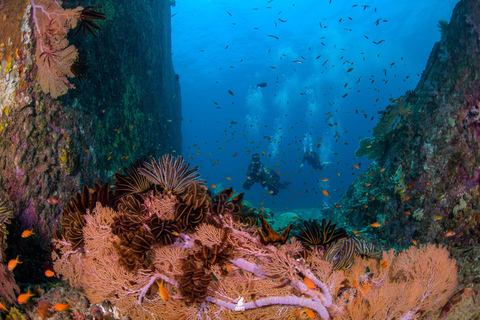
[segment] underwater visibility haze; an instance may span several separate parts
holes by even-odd
[[[252,203],[281,210],[315,207],[334,204],[356,176],[362,173],[369,163],[368,159],[353,157],[360,140],[372,134],[372,130],[379,119],[378,112],[407,91],[414,89],[424,69],[433,44],[441,38],[438,20],[448,20],[456,1],[442,1],[441,5],[436,1],[405,1],[399,2],[375,1],[364,4],[353,1],[275,1],[270,2],[246,1],[178,1],[172,9],[172,47],[175,70],[180,75],[184,120],[182,125],[184,157],[193,156],[191,163],[201,167],[202,175],[210,182],[245,193]],[[292,181],[292,185],[276,197],[264,196],[267,192],[257,185],[248,191],[241,189],[253,153],[259,153],[264,164],[280,172],[282,180]],[[301,164],[305,148],[312,149],[319,154],[321,162],[330,162],[324,170],[312,172],[311,166]],[[327,189],[331,195],[327,198],[321,195],[321,189]],[[361,165],[361,170],[354,169],[353,164]],[[265,81],[266,87],[256,86]],[[328,177],[328,183],[319,181]]]

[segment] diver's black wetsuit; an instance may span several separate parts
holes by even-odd
[[[248,166],[247,179],[243,185],[243,189],[249,190],[254,183],[260,183],[267,191],[272,191],[272,195],[275,195],[279,193],[279,189],[286,189],[290,182],[280,182],[280,176],[274,171],[270,169],[265,168],[260,162],[258,153],[252,156],[252,163]]]
[[[302,165],[306,160],[310,166],[311,166],[316,170],[321,170],[323,169],[323,165],[320,163],[319,156],[318,154],[310,150],[305,152],[302,162]]]

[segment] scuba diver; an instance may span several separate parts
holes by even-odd
[[[286,189],[292,182],[280,182],[280,175],[274,171],[270,169],[265,168],[261,163],[259,154],[255,153],[252,157],[252,163],[248,166],[247,179],[243,185],[243,189],[249,190],[254,183],[260,183],[266,190],[271,191],[272,195],[276,195],[279,193],[279,189]]]
[[[319,156],[317,153],[311,150],[306,150],[303,158],[301,167],[303,167],[303,165],[305,162],[305,161],[316,170],[322,170],[324,167],[324,165],[331,163],[329,162],[320,163]]]

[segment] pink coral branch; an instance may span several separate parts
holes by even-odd
[[[319,314],[321,318],[325,320],[330,318],[328,312],[324,306],[312,300],[295,296],[275,297],[270,297],[256,300],[246,303],[242,305],[243,309],[238,309],[239,305],[221,300],[208,296],[206,298],[207,302],[213,303],[233,311],[240,311],[254,309],[268,306],[273,305],[289,305],[308,308],[315,311]]]

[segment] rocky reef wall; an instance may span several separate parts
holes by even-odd
[[[460,259],[461,281],[480,283],[480,270],[471,269],[473,265],[478,265],[474,259],[478,256],[480,237],[480,81],[480,0],[461,0],[454,9],[450,22],[439,22],[439,28],[442,34],[441,40],[436,43],[431,53],[425,70],[416,88],[398,99],[381,112],[382,118],[374,129],[374,137],[362,140],[356,156],[364,156],[374,160],[370,167],[352,184],[341,200],[336,216],[352,225],[357,230],[374,238],[381,239],[389,245],[407,245],[430,242],[448,245]],[[378,221],[381,226],[377,228],[369,226]]]
[[[74,37],[76,28],[72,27],[65,39],[77,49],[81,68],[76,77],[70,78],[70,67],[63,77],[69,92],[58,97],[51,93],[45,93],[45,65],[52,68],[64,54],[45,52],[38,54],[39,46],[52,41],[49,37],[58,37],[57,28],[63,27],[59,21],[39,16],[43,12],[68,9],[76,10],[80,6],[87,6],[86,1],[64,1],[58,9],[51,0],[2,0],[0,4],[0,132],[0,185],[8,194],[13,204],[16,218],[11,227],[19,230],[33,228],[36,236],[48,243],[59,223],[58,217],[69,198],[85,184],[93,186],[92,177],[100,177],[105,181],[112,178],[113,173],[129,165],[136,159],[181,152],[181,104],[178,77],[174,72],[171,56],[170,27],[170,0],[154,1],[88,1],[89,9],[106,14],[106,20],[92,20],[101,29],[84,27],[82,18],[77,16],[79,33]],[[38,30],[44,32],[39,37]],[[42,58],[43,66],[38,63]]]

